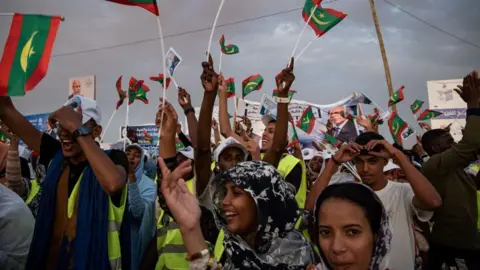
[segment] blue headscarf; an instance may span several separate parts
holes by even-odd
[[[141,159],[135,169],[135,174],[136,182],[128,184],[129,190],[128,194],[130,203],[128,210],[132,218],[131,227],[131,237],[132,269],[138,269],[143,255],[148,246],[155,235],[155,201],[157,193],[156,186],[153,180],[144,174],[144,151],[139,144],[132,144],[126,148],[128,149],[135,148],[139,150],[141,154]]]
[[[77,197],[81,203],[78,203],[77,215],[76,234],[75,238],[70,245],[71,251],[67,252],[68,240],[64,237],[61,247],[57,269],[68,269],[73,258],[75,270],[86,270],[90,269],[103,270],[110,269],[107,238],[108,226],[108,213],[109,197],[102,188],[90,165],[86,166],[82,177]],[[52,236],[58,181],[63,170],[64,158],[60,149],[49,165],[42,188],[42,192],[33,237],[27,262],[25,269],[43,269]],[[125,210],[120,233],[123,269],[130,268],[130,240],[129,213]],[[128,206],[128,198],[125,206]]]

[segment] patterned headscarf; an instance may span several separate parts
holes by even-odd
[[[380,200],[373,190],[372,190],[366,185],[354,182],[343,182],[345,183],[333,184],[328,187],[333,187],[343,185],[355,185],[363,187],[370,192],[376,201],[380,204],[382,211],[380,222],[380,226],[378,232],[376,236],[376,240],[370,263],[369,270],[377,270],[386,269],[385,261],[388,265],[387,253],[388,254],[392,237],[392,234],[389,227],[389,221],[388,216],[384,207]],[[320,208],[320,204],[325,201],[325,198],[320,198],[323,196],[319,196],[316,203],[313,219],[316,220],[318,216]],[[325,270],[330,269],[326,266],[326,262],[322,262],[316,266],[316,270]],[[315,235],[319,235],[316,231],[318,224],[314,220],[314,230]]]
[[[224,245],[227,258],[223,269],[305,269],[306,266],[314,261],[313,249],[306,239],[299,233],[293,230],[300,213],[295,198],[295,192],[282,178],[274,167],[262,161],[248,161],[240,164],[218,175],[212,183],[217,185],[216,192],[213,197],[215,206],[215,215],[217,226],[225,231]],[[251,247],[237,235],[228,232],[227,225],[222,206],[222,202],[226,194],[225,181],[230,181],[236,186],[241,188],[252,196],[257,208],[258,223],[255,247]]]

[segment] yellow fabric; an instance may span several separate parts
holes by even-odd
[[[120,231],[126,204],[127,195],[129,186],[125,185],[122,191],[120,206],[115,206],[112,202],[109,196],[108,217],[107,241],[108,245],[108,255],[112,270],[113,269],[121,269],[121,257],[120,240],[119,231]],[[72,216],[79,188],[81,182],[83,177],[83,172],[79,178],[68,200],[68,218],[70,219]]]
[[[33,179],[31,182],[31,187],[29,195],[26,201],[24,202],[28,205],[33,199],[36,196],[40,189],[40,185],[37,180],[38,179]]]
[[[224,231],[222,230],[220,230],[217,240],[215,244],[214,251],[214,256],[216,261],[219,262],[223,254],[224,250],[223,239],[224,241]]]
[[[478,214],[477,219],[477,227],[480,231],[480,191],[477,191],[477,210]]]
[[[172,218],[165,214],[165,213],[161,208],[160,212],[160,216],[157,223],[157,250],[159,257],[155,268],[156,270],[171,269],[189,269],[189,263],[186,259],[187,252],[178,226]],[[186,182],[188,188],[191,193],[194,194],[194,188],[195,180],[193,179]]]

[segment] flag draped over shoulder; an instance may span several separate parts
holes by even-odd
[[[389,119],[388,124],[390,132],[395,142],[401,145],[402,143],[403,138],[406,138],[413,133],[413,130],[411,130],[407,123],[399,116],[398,116],[396,112],[392,112]]]
[[[319,6],[321,1],[315,0],[306,0],[302,13],[302,17],[303,17],[306,23],[311,16],[309,24],[316,34],[318,38],[323,35],[332,28],[344,19],[348,15],[333,9],[323,8]]]
[[[124,5],[135,6],[141,7],[157,16],[159,16],[159,12],[156,0],[105,0],[107,1]]]
[[[405,87],[403,86],[401,86],[390,98],[389,102],[388,103],[388,107],[390,107],[404,100],[404,94],[403,92]]]
[[[308,106],[304,111],[297,124],[298,129],[299,128],[306,133],[309,134],[311,133],[315,125],[315,117],[311,106]]]
[[[164,74],[160,74],[157,76],[152,76],[151,75],[150,80],[158,82],[164,87],[167,89],[168,89],[171,81],[171,78],[165,78]],[[166,86],[164,86],[164,83],[166,83]]]
[[[119,97],[119,98],[116,104],[116,110],[118,110],[123,103],[127,96],[127,95],[126,91],[122,90],[122,77],[124,76],[120,76],[117,80],[116,85],[116,90]]]
[[[264,79],[263,78],[260,74],[255,74],[243,80],[242,85],[242,97],[244,98],[253,91],[260,90],[263,84]]]
[[[222,53],[226,54],[227,55],[231,55],[236,54],[240,52],[239,48],[237,45],[231,44],[225,45],[225,37],[223,34],[220,40],[219,41],[219,45],[220,43]]]
[[[417,99],[410,105],[410,108],[412,112],[414,115],[419,112],[424,103],[424,101]]]
[[[149,102],[146,96],[147,92],[151,91],[150,90],[148,86],[144,84],[144,80],[137,80],[133,77],[131,77],[129,83],[129,96],[128,94],[129,100],[129,105],[133,103],[135,100],[139,100],[146,104],[150,103]]]
[[[0,64],[0,96],[21,96],[25,95],[25,91],[31,91],[45,76],[47,72],[51,55],[59,25],[62,18],[58,16],[30,15],[14,14],[11,25],[9,34]]]
[[[443,113],[433,110],[427,109],[421,113],[417,119],[417,121],[425,121],[439,116],[443,114]]]

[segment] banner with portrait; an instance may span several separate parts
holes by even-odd
[[[95,80],[95,76],[94,75],[90,75],[88,76],[78,77],[74,77],[69,79],[68,98],[69,99],[71,99],[74,95],[78,95],[86,97],[95,100],[96,96]]]

